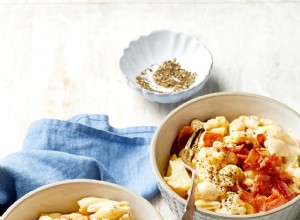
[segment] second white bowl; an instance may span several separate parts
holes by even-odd
[[[129,202],[131,209],[131,213],[135,219],[152,220],[163,220],[163,219],[154,207],[145,199],[136,193],[124,187],[111,183],[94,180],[80,179],[78,180],[67,180],[47,185],[39,188],[27,194],[16,202],[6,211],[2,217],[3,220],[31,220],[38,219],[41,213],[52,213],[56,212],[65,213],[69,213],[78,210],[77,201],[85,197],[96,197],[107,198],[112,200]]]
[[[183,33],[166,30],[160,30],[140,37],[136,40],[132,41],[124,51],[124,53],[120,60],[120,68],[124,75],[128,85],[149,100],[153,102],[166,103],[175,103],[188,98],[199,91],[202,88],[209,77],[213,62],[211,54],[204,44],[200,42],[197,38],[189,36]],[[162,93],[154,92],[141,88],[136,81],[136,76],[152,65],[159,65],[168,60],[172,60],[175,59],[180,63],[182,68],[190,72],[196,72],[197,75],[194,83],[187,89],[179,92],[169,93]]]

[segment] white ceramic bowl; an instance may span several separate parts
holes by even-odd
[[[132,214],[136,220],[164,220],[153,206],[145,199],[136,193],[129,190],[128,189],[118,185],[106,182],[94,180],[78,179],[80,180],[68,180],[55,183],[41,187],[27,194],[16,202],[6,211],[2,217],[3,220],[33,220],[38,219],[41,213],[57,212],[68,213],[78,210],[77,201],[85,197],[91,196],[109,198],[118,201],[127,201],[130,205]]]
[[[166,172],[170,155],[170,151],[172,143],[180,130],[184,125],[188,125],[192,119],[197,118],[204,121],[213,117],[220,116],[226,116],[228,120],[232,120],[242,115],[254,115],[260,117],[268,118],[278,123],[285,129],[292,129],[296,136],[300,138],[300,115],[292,109],[281,103],[269,98],[253,94],[241,93],[216,93],[199,97],[189,101],[183,104],[171,112],[162,122],[156,131],[152,140],[151,153],[151,163],[159,185],[160,190],[165,201],[173,212],[178,216],[182,215],[186,201],[175,193],[165,182],[163,178]],[[219,219],[266,220],[293,220],[300,219],[300,196],[298,196],[284,205],[263,213],[244,215],[229,215],[221,214],[197,208],[195,212],[196,219],[206,219],[215,220]]]
[[[149,100],[153,102],[166,103],[175,103],[188,98],[198,92],[202,88],[209,77],[209,74],[212,67],[212,58],[211,54],[205,46],[204,44],[194,37],[191,37],[183,33],[180,33],[167,30],[160,30],[140,37],[136,40],[132,41],[124,51],[123,55],[120,60],[120,68],[129,86]],[[160,65],[167,60],[172,60],[175,58],[180,63],[182,68],[188,71],[198,73],[194,83],[186,90],[180,92],[164,93],[153,92],[142,88],[136,83],[136,76],[152,65]]]

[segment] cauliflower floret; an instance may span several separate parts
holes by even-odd
[[[228,164],[237,164],[238,162],[238,158],[234,152],[221,150],[222,148],[226,147],[222,142],[216,141],[215,140],[212,147],[202,147],[196,154],[192,162],[197,164],[197,166],[208,167],[206,166],[211,165],[215,166],[219,171],[221,169]]]
[[[239,160],[236,154],[230,151],[228,152],[227,153],[226,158],[227,164],[231,164],[235,165],[237,164]]]
[[[246,129],[246,127],[244,117],[240,116],[242,117],[240,117],[236,119],[231,122],[229,127],[230,133],[240,131],[245,131]]]
[[[299,193],[300,193],[300,167],[296,168],[291,167],[287,167],[286,171],[287,171],[288,174],[292,177],[293,181],[293,183],[289,186],[294,192]]]
[[[228,132],[229,123],[225,117],[223,116],[218,116],[218,117],[208,120],[204,125],[204,127],[206,131],[210,131],[215,133],[222,134],[223,136],[227,134]]]
[[[260,121],[258,117],[256,116],[246,116],[245,119],[245,124],[246,128],[251,129],[257,129],[260,125]]]
[[[221,204],[222,202],[222,208],[217,210],[216,211],[216,212],[229,214],[236,215],[246,214],[246,210],[247,211],[245,202],[244,202],[240,199],[239,195],[233,192],[229,192],[225,193],[223,198],[222,199]]]
[[[245,116],[243,115],[238,118],[234,120],[230,123],[229,129],[231,133],[241,131],[250,131],[254,130],[258,128],[260,124],[261,123],[259,118],[255,116]]]
[[[180,158],[178,158],[175,154],[171,156],[167,173],[167,176],[163,178],[169,186],[179,195],[183,197],[186,197],[191,185],[191,179],[182,162]]]
[[[284,137],[284,133],[285,133],[283,129],[280,126],[276,125],[266,125],[268,126],[263,126],[259,127],[257,132],[263,134],[264,134],[268,137],[270,137],[278,139],[283,139]]]
[[[219,186],[211,182],[206,180],[207,181],[201,182],[198,184],[197,185],[197,190],[195,194],[196,198],[202,199],[205,200],[214,201],[212,200],[217,200],[220,195],[224,194],[224,190],[221,190]]]
[[[226,158],[226,152],[222,151],[218,151],[219,145],[218,147],[218,143],[222,144],[221,142],[215,141],[213,147],[202,147],[199,151],[195,156],[194,160],[198,165],[199,166],[205,167],[209,165],[213,165],[217,168],[220,169],[225,165],[224,162]]]
[[[298,140],[288,133],[282,128],[280,126],[274,125],[267,125],[269,126],[260,127],[257,132],[265,135],[267,139],[264,143],[265,146],[271,154],[275,154],[279,156],[285,157],[285,159],[286,163],[291,164],[298,164],[298,157],[296,156],[300,155],[300,147],[299,140]]]
[[[224,138],[224,142],[229,144],[232,143],[238,144],[238,143],[255,144],[257,143],[257,139],[252,135],[251,136],[251,132],[241,131],[238,131],[234,132],[230,132],[232,133],[228,136],[225,136]]]
[[[262,118],[258,120],[260,121],[260,126],[274,125],[275,123],[271,120],[266,118]]]
[[[216,183],[218,182],[217,175],[217,171],[216,167],[212,165],[208,165],[204,167],[197,164],[196,167],[196,172],[199,179],[199,181],[203,181],[207,180],[211,182]]]
[[[196,173],[198,177],[199,182],[209,182],[213,184],[217,189],[218,190],[217,194],[221,194],[220,195],[226,192],[226,190],[222,185],[221,187],[220,182],[218,178],[218,173],[216,167],[212,165],[208,165],[204,167],[200,166],[196,166]],[[200,190],[202,186],[203,188],[203,185],[200,185]]]
[[[218,152],[217,156],[219,164],[223,165],[221,166],[223,167],[228,164],[237,164],[238,162],[238,158],[236,154],[231,151],[223,151],[221,150],[222,148],[235,147],[227,144],[225,145],[224,143],[217,141],[215,141],[211,149],[215,151],[213,152]],[[220,165],[219,168],[221,168]]]
[[[264,143],[265,147],[269,150],[270,154],[272,154],[276,153],[277,156],[281,156],[286,157],[290,155],[289,149],[285,147],[286,143],[283,141],[279,139],[272,138],[268,138]]]
[[[235,185],[237,180],[241,180],[244,179],[244,174],[242,170],[238,166],[234,165],[227,165],[219,171],[219,178],[221,182],[221,185],[225,187],[230,187]]]
[[[252,186],[254,183],[255,179],[257,175],[257,172],[252,170],[247,170],[243,172],[245,177],[243,181],[243,185],[244,184],[248,186]]]

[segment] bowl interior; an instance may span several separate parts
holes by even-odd
[[[49,186],[42,187],[24,196],[9,208],[3,215],[3,219],[8,220],[14,220],[18,219],[27,220],[31,220],[38,219],[41,213],[57,212],[68,213],[78,210],[77,201],[83,198],[89,196],[107,198],[118,201],[128,201],[130,205],[132,215],[137,219],[162,219],[158,212],[156,210],[148,201],[137,194],[123,187],[113,184],[101,181],[87,180],[72,180],[70,181],[65,181],[48,185]]]
[[[220,116],[225,116],[229,121],[236,118],[241,115],[254,115],[263,118],[268,118],[279,124],[286,130],[292,130],[296,137],[300,137],[300,117],[298,113],[286,106],[269,98],[252,94],[240,93],[217,93],[211,95],[203,96],[192,100],[180,106],[169,114],[156,131],[152,143],[151,159],[154,171],[157,176],[159,184],[167,191],[176,198],[183,201],[177,194],[170,189],[163,179],[167,169],[172,143],[180,130],[184,125],[188,125],[192,119],[197,118],[204,121],[213,117]]]

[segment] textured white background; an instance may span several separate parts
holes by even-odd
[[[137,39],[141,35],[160,29],[167,29],[184,32],[197,37],[206,45],[213,55],[214,63],[210,78],[205,88],[196,95],[222,91],[240,91],[251,92],[272,97],[286,104],[300,113],[300,1],[263,1],[215,0],[211,1],[197,0],[158,1],[144,0],[105,0],[26,0],[0,0],[0,158],[11,152],[20,150],[29,124],[35,120],[47,117],[65,119],[79,113],[108,113],[112,125],[118,128],[137,125],[158,125],[163,118],[179,104],[166,105],[149,102],[129,88],[124,81],[119,68],[119,59],[131,40]],[[152,201],[166,219],[175,219],[158,195]]]

